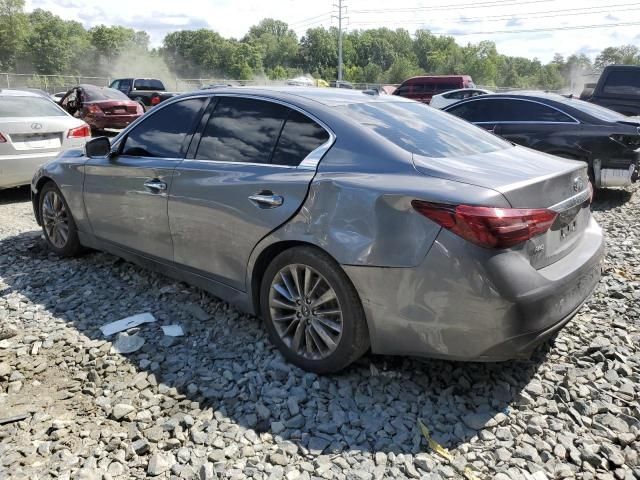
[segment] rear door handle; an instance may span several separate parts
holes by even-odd
[[[148,180],[144,182],[144,186],[149,189],[154,190],[163,191],[167,189],[167,184],[164,182],[156,179],[154,180]]]
[[[284,197],[268,192],[270,193],[265,192],[265,193],[254,194],[249,196],[248,198],[259,206],[265,208],[274,208],[278,207],[282,205],[284,201]]]

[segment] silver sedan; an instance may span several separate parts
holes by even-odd
[[[376,96],[336,89],[223,88],[186,94],[160,105],[112,139],[98,138],[87,143],[86,151],[72,150],[40,169],[31,181],[34,210],[51,250],[62,256],[78,254],[85,247],[103,250],[197,285],[263,319],[271,339],[286,358],[302,368],[321,373],[341,370],[371,348],[374,353],[430,356],[463,360],[503,360],[526,356],[571,319],[599,281],[604,236],[590,214],[591,193],[585,164],[519,148],[444,112],[395,96]]]
[[[71,116],[48,98],[34,92],[13,90],[0,90],[0,188],[5,188],[28,184],[39,166],[56,157],[62,150],[83,146],[91,134],[89,126],[84,122]]]

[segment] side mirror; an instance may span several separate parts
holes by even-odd
[[[85,148],[86,155],[91,158],[96,157],[104,157],[110,154],[111,148],[111,143],[107,137],[100,137],[93,139],[86,143]]]

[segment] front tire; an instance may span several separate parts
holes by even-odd
[[[370,342],[363,309],[356,290],[340,266],[326,253],[311,247],[295,247],[279,254],[268,267],[262,280],[260,296],[261,311],[270,338],[287,360],[305,370],[320,374],[339,371],[358,359],[369,347]]]
[[[39,213],[42,225],[43,233],[48,246],[51,250],[59,256],[64,257],[73,256],[79,254],[82,248],[80,244],[75,223],[70,210],[62,194],[56,185],[52,182],[48,182],[43,187],[40,193],[39,202]]]

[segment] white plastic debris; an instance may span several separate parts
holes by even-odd
[[[105,336],[109,336],[137,326],[144,323],[151,323],[156,321],[156,318],[150,313],[146,312],[146,313],[139,314],[116,321],[105,325],[99,328]]]
[[[143,337],[136,335],[132,335],[130,336],[125,332],[119,334],[113,345],[112,349],[114,352],[123,354],[132,353],[140,349],[144,345],[145,341]]]
[[[184,332],[181,326],[179,325],[167,325],[161,327],[163,331],[163,333],[167,336],[174,337],[183,336]]]

